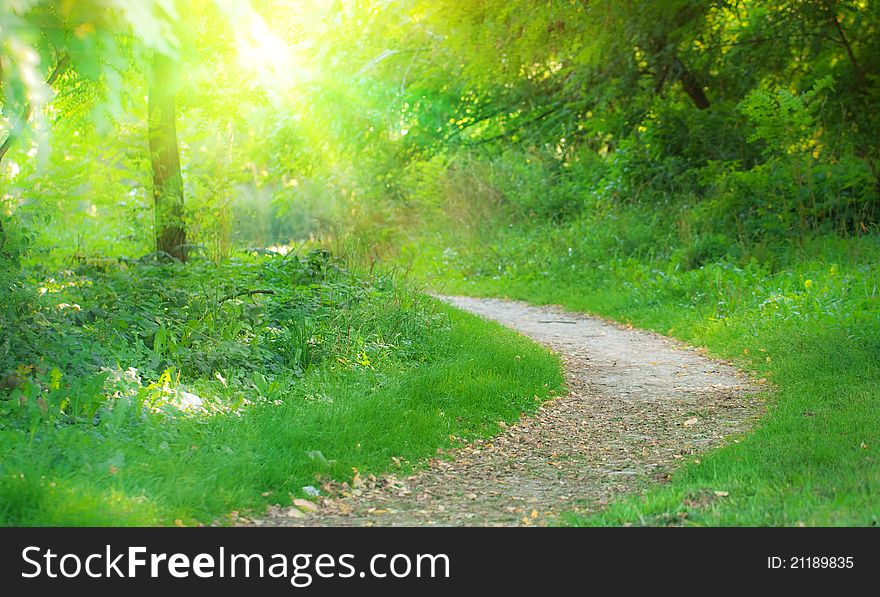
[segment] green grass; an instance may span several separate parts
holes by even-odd
[[[607,221],[582,218],[561,226],[517,225],[475,239],[443,233],[421,239],[418,252],[403,250],[403,258],[412,261],[414,274],[448,293],[511,297],[539,304],[552,303],[624,321],[708,347],[713,354],[730,359],[759,379],[767,379],[767,412],[750,433],[681,466],[668,484],[654,486],[642,494],[619,499],[604,511],[586,517],[566,516],[565,523],[577,525],[800,525],[880,525],[880,259],[880,243],[876,236],[845,240],[828,236],[775,252],[775,265],[719,259],[691,268],[681,267],[682,242],[673,237],[664,242],[658,221],[649,222],[634,209]]]
[[[223,339],[222,334],[248,305],[224,304],[227,316],[204,307],[214,318],[198,319],[200,331],[215,326],[214,336],[185,339],[181,332],[189,325],[166,300],[182,289],[190,297],[181,308],[190,318],[198,303],[197,280],[217,278],[213,266],[134,271],[141,284],[153,275],[160,304],[146,307],[163,314],[176,352],[168,354],[168,341],[148,349],[125,320],[137,321],[127,299],[114,317],[84,323],[69,354],[45,354],[28,380],[50,407],[33,426],[33,413],[7,397],[0,438],[0,525],[153,525],[228,522],[232,511],[259,513],[269,503],[289,504],[290,494],[302,497],[304,485],[320,485],[320,479],[350,480],[355,467],[361,474],[410,471],[438,451],[467,439],[496,433],[498,421],[512,422],[563,385],[556,356],[508,330],[411,293],[401,283],[346,273],[328,274],[317,283],[294,285],[300,294],[292,307],[279,295],[290,286],[290,276],[272,282],[263,262],[256,263],[262,284],[273,283],[279,294],[267,296],[256,324]],[[62,402],[55,409],[54,394],[94,373],[77,373],[77,367],[88,369],[90,346],[106,361],[105,344],[88,344],[116,330],[114,358],[129,358],[116,366],[143,365],[145,381],[127,397],[111,397],[104,388],[96,420],[86,420]],[[255,347],[283,321],[297,321],[307,303],[312,360],[300,371],[274,357],[288,354],[284,345],[263,353]],[[168,391],[153,387],[163,367],[173,367],[171,385],[210,397],[209,413],[184,413],[164,405],[150,410],[143,406]],[[96,284],[65,290],[84,300],[81,313],[102,303],[88,288],[103,287],[119,293],[136,282],[126,273],[91,275]],[[213,370],[199,368],[188,350],[199,350],[203,361],[216,341],[228,353],[245,355],[240,361],[217,361],[226,383],[213,379]],[[53,357],[64,370],[60,389],[41,381]],[[221,267],[239,283],[255,281],[245,273],[235,275],[229,270],[253,270],[240,263]],[[156,358],[166,359],[150,373],[150,361]],[[50,341],[37,336],[35,347]],[[317,292],[322,300],[308,302]]]
[[[232,511],[257,512],[325,479],[346,480],[354,473],[408,472],[442,448],[497,432],[497,421],[513,421],[563,386],[559,361],[545,350],[502,327],[446,307],[414,292],[394,275],[358,275],[317,254],[295,259],[248,258],[221,264],[84,266],[73,272],[51,275],[30,264],[31,286],[48,290],[23,303],[34,311],[11,325],[17,345],[1,343],[6,368],[17,364],[23,383],[0,402],[0,525],[137,525],[227,522]],[[767,381],[767,412],[751,432],[678,468],[671,482],[619,500],[592,516],[564,518],[574,525],[667,524],[722,525],[875,525],[880,511],[880,305],[880,243],[875,235],[858,239],[820,238],[779,251],[756,247],[738,259],[727,256],[695,263],[693,247],[665,231],[662,217],[650,221],[623,210],[609,223],[582,217],[561,225],[513,225],[475,236],[425,233],[414,251],[401,253],[417,277],[446,292],[517,298],[600,314],[697,343]],[[207,400],[208,413],[185,413],[171,407],[176,390],[193,391]],[[105,377],[135,366],[141,379],[115,386]],[[231,291],[268,287],[276,294],[223,300]],[[764,249],[774,261],[753,258]]]

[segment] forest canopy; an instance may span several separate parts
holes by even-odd
[[[528,154],[558,175],[577,168],[611,201],[631,201],[647,189],[707,196],[721,183],[745,188],[741,194],[773,194],[774,202],[724,206],[744,235],[763,235],[749,224],[770,218],[783,235],[794,229],[832,229],[855,234],[875,221],[877,205],[876,127],[878,38],[876,8],[872,2],[793,1],[517,2],[200,2],[97,0],[86,2],[5,2],[3,34],[4,211],[64,211],[76,219],[98,210],[120,220],[111,236],[97,230],[79,240],[89,251],[142,252],[155,240],[166,249],[195,244],[223,256],[233,235],[252,241],[283,242],[338,223],[342,204],[377,204],[418,194],[420,171],[462,159],[496,160],[500,154]],[[561,213],[585,202],[583,194],[546,207]],[[816,188],[834,188],[834,199],[816,199]],[[794,174],[796,186],[777,182]],[[154,179],[167,169],[168,181]]]
[[[706,344],[725,357],[745,359],[765,383],[775,369],[793,402],[791,426],[820,407],[799,402],[806,387],[849,397],[847,423],[877,421],[864,372],[877,368],[880,190],[880,4],[875,0],[301,0],[0,0],[0,452],[16,455],[0,466],[0,521],[28,524],[76,518],[48,479],[59,478],[85,503],[111,504],[95,521],[206,521],[243,503],[253,508],[314,482],[317,474],[342,479],[353,470],[431,456],[451,436],[483,436],[562,387],[552,356],[434,303],[420,288],[519,298],[587,310]],[[292,464],[259,468],[259,450],[230,451],[258,436],[278,439],[264,447]],[[724,521],[789,523],[786,512],[757,508],[742,514],[730,506]],[[158,474],[152,468],[169,446],[191,457]],[[769,500],[782,482],[750,470],[741,477],[769,479],[753,499]],[[815,467],[802,475],[832,494],[837,482]],[[169,482],[188,470],[213,496]],[[519,392],[490,405],[479,398],[502,384]],[[829,361],[842,368],[828,384],[809,382]],[[837,463],[855,488],[863,472],[842,455]],[[9,481],[36,461],[45,480]],[[81,471],[118,470],[131,463],[131,476],[87,476]],[[278,407],[301,426],[288,426],[270,408]],[[762,459],[793,453],[794,440]],[[217,450],[190,451],[207,436]],[[239,485],[227,494],[220,469]],[[530,375],[508,368],[516,355]],[[227,425],[220,415],[242,418],[242,426]],[[846,441],[858,447],[861,426]],[[126,499],[103,499],[112,488]]]

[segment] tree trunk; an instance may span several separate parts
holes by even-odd
[[[683,90],[698,109],[703,110],[710,108],[710,102],[703,89],[702,85],[696,76],[684,63],[679,57],[674,47],[667,43],[666,39],[662,38],[651,38],[649,45],[655,57],[654,82],[655,93],[660,94],[667,81],[670,85],[676,81],[680,82]]]
[[[153,187],[156,249],[183,261],[187,260],[186,231],[184,220],[184,195],[175,121],[175,63],[166,56],[156,54],[152,62],[152,70],[149,83],[148,131]]]
[[[679,58],[674,57],[674,70],[685,92],[690,98],[696,107],[701,110],[710,108],[710,103],[704,91],[702,86],[694,74],[683,64]]]

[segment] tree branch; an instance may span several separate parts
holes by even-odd
[[[568,106],[565,102],[560,102],[554,106],[527,120],[522,120],[503,133],[469,143],[469,145],[480,145],[507,138],[517,131],[523,128],[543,120],[548,116]]]
[[[461,125],[456,125],[454,129],[446,135],[445,140],[447,142],[458,136],[467,129],[478,124],[496,117],[510,111],[508,107],[504,106],[487,114],[475,117],[470,121]]]
[[[59,60],[54,69],[46,80],[46,86],[51,87],[69,66],[70,60],[68,55],[64,53]],[[9,134],[0,147],[0,162],[4,158],[7,153],[18,137],[14,129]],[[20,117],[21,127],[23,128],[29,119],[33,110],[33,105],[28,101]]]
[[[867,80],[864,72],[859,64],[849,41],[836,14],[832,13],[829,8],[830,21],[835,28],[840,38],[840,41],[845,49],[851,63],[856,74],[857,79],[862,89],[867,88]]]
[[[790,39],[811,38],[817,37],[822,38],[827,36],[821,33],[793,33],[793,34],[747,39],[728,42],[720,42],[703,46],[704,50],[741,46],[753,45],[778,41],[786,41]]]

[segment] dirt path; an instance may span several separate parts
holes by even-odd
[[[273,508],[266,519],[251,522],[262,525],[548,525],[559,512],[596,510],[618,493],[637,490],[648,482],[662,480],[682,458],[721,442],[724,436],[743,430],[760,405],[749,396],[749,382],[729,365],[702,357],[698,351],[652,333],[626,328],[591,316],[504,300],[445,296],[447,303],[508,326],[555,350],[564,359],[569,394],[545,403],[538,413],[506,428],[500,435],[450,452],[451,459],[433,459],[429,467],[408,478],[356,479],[354,483],[336,488],[335,497],[323,497],[317,512],[302,515],[299,509]]]

